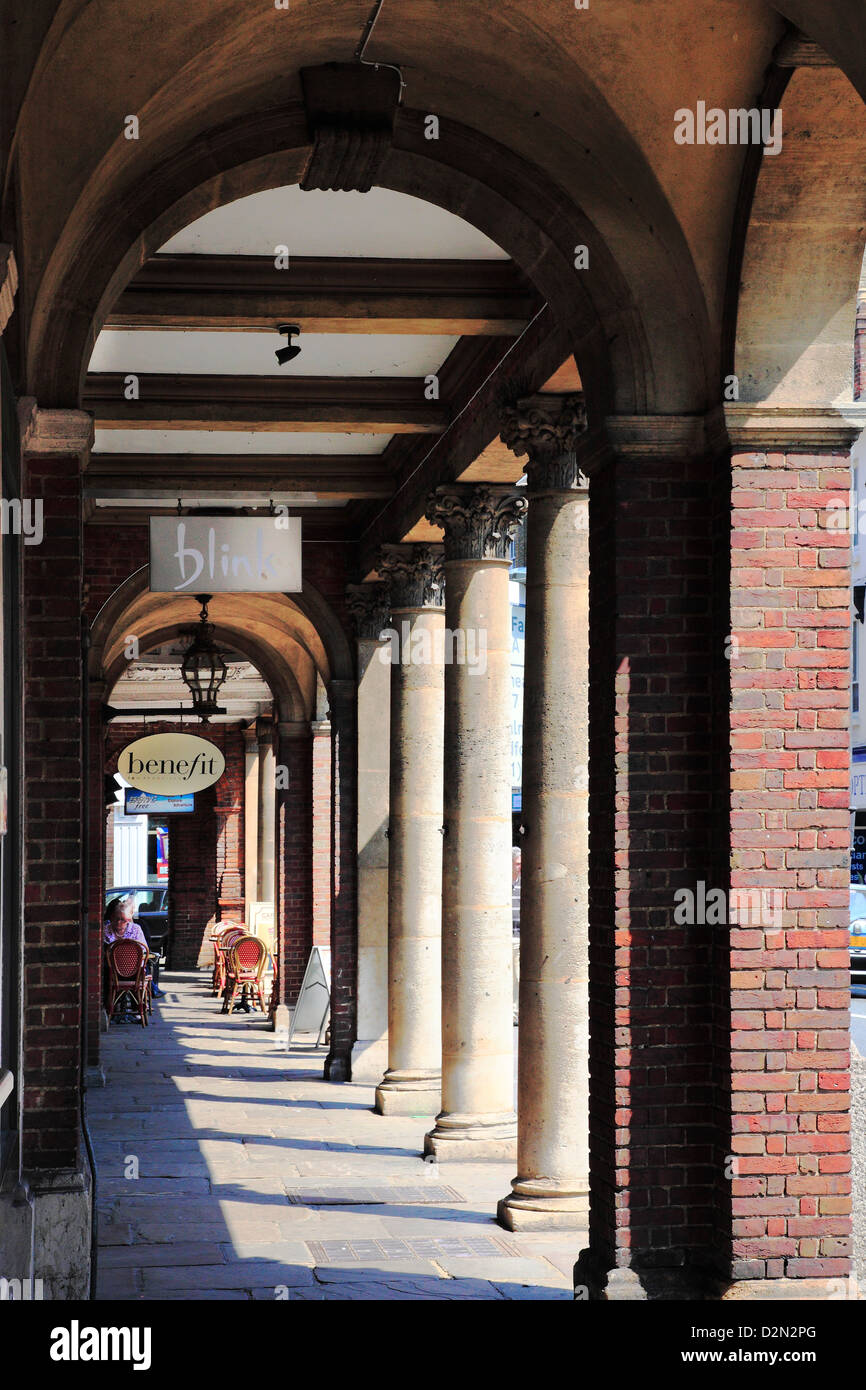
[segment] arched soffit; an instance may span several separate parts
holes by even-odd
[[[210,615],[218,630],[223,630],[240,650],[252,652],[249,641],[257,642],[257,662],[264,675],[269,652],[296,674],[305,699],[314,705],[316,672],[326,683],[331,679],[353,679],[354,668],[350,644],[331,607],[316,588],[305,581],[303,591],[291,597],[281,594],[216,594],[210,603]],[[90,678],[101,681],[123,655],[127,635],[133,632],[141,644],[146,637],[155,646],[154,632],[192,626],[197,615],[190,595],[176,596],[150,593],[147,566],[136,571],[107,599],[91,627]]]
[[[266,681],[273,696],[279,719],[285,721],[310,719],[314,717],[315,705],[316,673],[312,662],[305,658],[296,669],[287,663],[284,653],[275,652],[253,637],[244,629],[230,630],[220,625],[215,625],[216,639],[241,652],[254,664]],[[168,624],[149,631],[140,638],[140,655],[144,658],[147,652],[176,637],[179,629],[177,624]],[[128,664],[122,648],[103,669],[107,701],[111,703],[111,695]]]
[[[717,339],[706,305],[720,303],[727,243],[726,198],[733,204],[742,152],[724,149],[715,160],[686,158],[672,138],[674,109],[707,93],[702,84],[711,62],[720,73],[718,100],[743,104],[754,90],[780,24],[777,16],[756,20],[754,0],[729,0],[742,19],[741,48],[721,66],[714,28],[701,16],[679,14],[671,41],[689,52],[678,83],[645,49],[620,6],[600,7],[591,23],[556,0],[525,0],[492,8],[475,0],[450,8],[444,27],[441,5],[421,2],[409,12],[394,7],[377,27],[378,58],[395,57],[405,64],[408,92],[380,183],[462,213],[518,260],[569,326],[590,402],[600,410],[700,410],[719,398]],[[214,0],[199,22],[175,4],[140,34],[142,63],[113,66],[107,54],[137,52],[138,19],[91,0],[50,46],[28,93],[19,145],[20,180],[39,215],[27,218],[25,317],[28,321],[28,390],[47,405],[78,404],[81,374],[103,318],[142,260],[182,226],[215,206],[250,192],[297,181],[306,155],[306,126],[299,98],[298,66],[351,55],[359,32],[357,3],[294,4],[290,12],[242,13],[234,0]],[[641,16],[656,51],[670,22],[644,8]],[[423,117],[431,110],[441,115],[441,139],[425,141]],[[573,270],[574,246],[590,246],[590,273]],[[52,144],[50,111],[67,127],[62,153]],[[104,82],[92,83],[85,55],[99,53]],[[124,116],[139,116],[140,139],[123,138]],[[612,24],[624,26],[613,41],[603,31]],[[178,72],[177,54],[192,55]]]
[[[858,174],[866,165],[866,116],[861,99],[845,75],[836,69],[804,67],[794,73],[782,99],[784,139],[780,155],[762,159],[746,238],[741,278],[735,362],[742,400],[794,405],[827,405],[851,399],[856,299],[866,234],[866,184]]]

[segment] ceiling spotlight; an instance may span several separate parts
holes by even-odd
[[[295,358],[301,351],[300,345],[293,343],[292,337],[300,332],[299,326],[292,324],[282,324],[278,326],[278,334],[288,336],[288,345],[276,351],[275,355],[279,365],[284,365]]]

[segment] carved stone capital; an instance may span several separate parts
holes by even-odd
[[[428,501],[426,519],[445,530],[445,560],[504,560],[509,558],[510,541],[527,508],[526,497],[509,489],[501,489],[486,485],[453,484],[437,488]]]
[[[583,397],[577,396],[540,395],[523,399],[504,409],[501,432],[502,441],[516,456],[528,456],[526,471],[529,487],[533,490],[568,490],[585,489],[589,483],[579,466],[576,452],[579,438],[587,431],[587,418]]]
[[[389,623],[389,596],[388,585],[382,581],[347,586],[347,606],[354,622],[358,640],[375,640]]]
[[[418,544],[397,544],[382,546],[378,567],[389,585],[391,611],[419,608],[441,608],[444,603],[443,549],[440,545]]]

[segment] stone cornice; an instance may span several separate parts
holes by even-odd
[[[528,506],[527,498],[518,491],[481,484],[452,484],[439,487],[429,499],[425,515],[432,524],[440,526],[444,531],[445,561],[464,560],[508,560],[511,539]]]
[[[19,402],[19,420],[22,453],[32,455],[74,456],[81,460],[88,456],[94,444],[94,418],[85,411],[41,409],[33,397],[23,397]]]
[[[444,600],[443,546],[437,545],[408,543],[382,546],[378,566],[390,592],[390,612],[428,608],[442,608]]]
[[[363,584],[347,585],[347,607],[353,619],[358,640],[376,640],[389,621],[389,591],[387,583],[374,581]]]
[[[715,408],[706,414],[614,415],[592,426],[578,440],[576,446],[577,460],[582,471],[590,478],[618,456],[675,459],[686,460],[723,453],[729,445],[722,408]]]
[[[17,266],[13,249],[11,245],[3,243],[0,247],[0,337],[3,333],[14,310],[14,302],[19,282]]]
[[[804,452],[848,449],[866,425],[866,402],[852,401],[827,406],[814,406],[733,403],[726,407],[725,416],[728,434],[734,448]]]

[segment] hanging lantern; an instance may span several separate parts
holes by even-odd
[[[218,699],[219,691],[227,676],[227,664],[214,639],[214,627],[208,620],[208,604],[211,600],[211,595],[197,595],[196,599],[201,605],[200,621],[191,643],[184,656],[181,668],[182,679],[191,692],[194,713],[205,722],[218,710]]]

